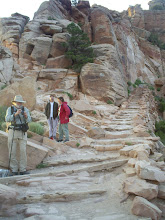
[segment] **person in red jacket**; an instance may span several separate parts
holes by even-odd
[[[59,140],[58,140],[59,142],[63,141],[63,135],[65,135],[65,139],[64,142],[69,141],[69,133],[68,126],[69,120],[70,110],[68,106],[67,107],[67,102],[64,102],[64,98],[63,97],[59,97],[58,100],[59,104],[61,107],[60,106],[59,121],[60,119],[59,128]]]

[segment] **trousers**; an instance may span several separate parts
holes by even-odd
[[[59,140],[63,140],[63,135],[65,135],[65,141],[69,141],[69,136],[68,123],[64,124],[59,123]]]
[[[26,171],[27,163],[26,147],[27,143],[27,132],[23,133],[24,132],[16,130],[14,131],[13,129],[9,129],[8,138],[8,143],[9,155],[10,165],[9,163],[12,172],[18,172],[18,169],[21,173],[22,172]],[[17,153],[19,150],[19,159],[18,161],[18,157]]]
[[[57,127],[58,123],[58,119],[57,118],[53,119],[54,118],[50,118],[48,119],[49,131],[49,137],[53,137],[51,136],[56,137]]]

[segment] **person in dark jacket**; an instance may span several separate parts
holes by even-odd
[[[54,96],[52,95],[50,95],[50,99],[45,108],[45,114],[47,117],[49,128],[49,138],[52,139],[56,139],[56,134],[58,122],[58,117],[57,119],[58,113],[58,102],[57,104],[54,100]]]
[[[68,126],[69,120],[70,110],[68,106],[67,107],[67,102],[64,102],[64,98],[63,97],[59,97],[58,100],[60,107],[61,105],[60,109],[59,120],[60,120],[59,127],[59,140],[58,140],[59,142],[63,141],[63,135],[65,135],[65,139],[64,142],[69,141],[69,133]]]

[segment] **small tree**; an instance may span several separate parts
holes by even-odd
[[[67,43],[63,43],[63,47],[64,45],[67,49],[67,52],[65,53],[66,57],[71,59],[72,61],[72,68],[79,73],[83,65],[89,62],[91,62],[92,63],[94,59],[93,48],[90,47],[91,43],[86,33],[83,32],[78,25],[77,25],[72,22],[72,23],[67,26],[67,30],[70,34],[71,36]]]
[[[76,6],[78,4],[78,0],[71,0],[71,4],[72,6]]]

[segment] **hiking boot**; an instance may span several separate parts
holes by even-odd
[[[64,140],[64,143],[70,141],[68,140]]]
[[[11,172],[10,171],[9,176],[13,176],[18,175],[18,172]]]
[[[20,172],[20,175],[27,175],[31,173],[27,171],[22,171],[24,172]]]
[[[62,142],[64,140],[59,140],[56,142]]]

